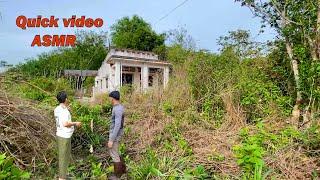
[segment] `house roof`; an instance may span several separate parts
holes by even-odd
[[[140,60],[147,61],[160,61],[158,57],[155,53],[146,51],[139,51],[135,50],[127,49],[111,48],[108,54],[107,55],[106,60],[107,62],[114,58],[121,59],[121,58],[126,59]]]
[[[140,64],[147,63],[151,65],[159,65],[164,66],[168,66],[172,65],[170,63],[166,61],[162,61],[158,60],[150,61],[142,59],[136,59],[132,58],[130,59],[123,57],[114,57],[110,58],[107,62],[107,63],[112,64],[116,61],[126,62],[128,64]]]
[[[131,49],[125,48],[121,48],[111,47],[110,50],[112,50],[124,52],[129,52],[141,54],[149,54],[157,56],[157,54],[153,53],[155,52],[147,51],[143,51]]]

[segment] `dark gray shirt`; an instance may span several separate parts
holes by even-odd
[[[118,105],[114,105],[112,110],[112,114],[110,128],[109,137],[109,141],[119,141],[123,133],[124,115],[124,107],[120,104],[116,104]]]

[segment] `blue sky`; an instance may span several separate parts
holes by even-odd
[[[12,64],[16,64],[23,61],[27,58],[34,57],[40,53],[52,50],[52,47],[31,47],[31,43],[35,35],[39,34],[43,35],[47,34],[51,35],[58,34],[74,34],[77,28],[65,28],[62,24],[62,18],[68,18],[75,14],[78,18],[83,15],[93,18],[102,18],[104,22],[103,28],[90,28],[90,30],[99,31],[108,31],[110,26],[119,19],[125,16],[139,15],[152,25],[153,29],[159,33],[178,28],[180,26],[184,26],[195,40],[198,48],[208,49],[214,52],[218,49],[216,42],[218,37],[226,34],[229,30],[243,29],[247,29],[251,31],[256,40],[263,41],[274,38],[275,34],[269,29],[263,34],[256,36],[260,29],[260,21],[251,14],[250,10],[231,0],[190,0],[176,10],[160,22],[157,21],[169,12],[175,7],[180,4],[183,0],[121,0],[97,0],[87,1],[81,0],[75,1],[49,0],[45,1],[35,0],[0,0],[0,10],[1,14],[0,25],[0,60],[5,60]],[[59,19],[59,28],[31,28],[24,30],[17,27],[15,23],[16,19],[19,15],[23,15],[29,18],[35,18],[38,14],[48,18],[52,15]]]

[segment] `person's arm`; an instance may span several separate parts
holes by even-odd
[[[114,113],[115,113],[115,125],[112,132],[111,133],[109,139],[109,141],[114,142],[119,132],[121,125],[123,113],[124,112],[120,109],[116,109]]]
[[[79,123],[78,122],[64,121],[63,124],[64,127],[70,127],[75,126]]]

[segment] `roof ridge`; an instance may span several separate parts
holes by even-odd
[[[138,50],[127,48],[121,48],[111,47],[110,50],[113,50],[111,49],[118,51],[126,51],[139,53],[143,53],[150,54],[158,56],[157,54],[151,51],[146,51]]]

